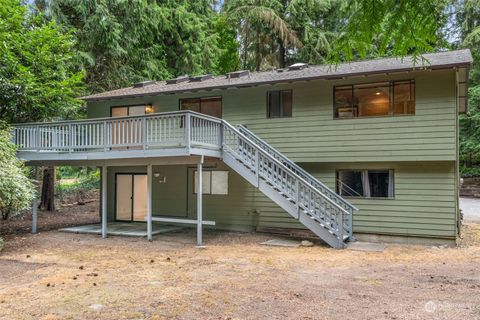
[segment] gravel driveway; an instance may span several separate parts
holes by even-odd
[[[462,197],[460,199],[460,208],[462,211],[466,222],[473,222],[480,223],[480,199],[476,198],[472,198]]]

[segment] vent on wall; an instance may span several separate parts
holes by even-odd
[[[146,80],[148,81],[144,81],[136,83],[133,84],[133,87],[136,88],[147,87],[145,86],[151,85],[157,82],[152,80]]]
[[[227,74],[227,78],[240,78],[245,76],[249,76],[249,73],[251,73],[247,70],[242,70],[240,71],[236,71],[228,73]]]
[[[208,74],[204,75],[194,76],[189,78],[190,82],[199,82],[211,79],[213,78],[213,75],[211,74]]]
[[[307,68],[308,68],[308,64],[306,63],[297,63],[290,65],[288,68],[289,71],[300,70]]]
[[[181,76],[176,78],[167,80],[166,83],[169,84],[176,84],[188,81],[189,80],[189,76],[185,75],[186,76]]]

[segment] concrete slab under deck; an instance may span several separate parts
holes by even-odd
[[[138,222],[108,222],[107,235],[123,236],[146,237],[147,235],[147,227],[146,223]],[[59,229],[59,231],[66,232],[74,233],[95,234],[101,235],[101,224],[90,224],[88,225],[83,225]],[[181,227],[168,225],[163,224],[153,223],[152,234],[155,235],[169,232],[178,231],[182,229]]]

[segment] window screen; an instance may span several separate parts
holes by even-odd
[[[203,171],[202,178],[202,190],[203,194],[220,195],[228,195],[228,171]],[[194,193],[196,194],[198,190],[197,185],[198,173],[195,169],[194,174]]]
[[[276,91],[267,91],[267,117],[270,118],[292,117],[292,90],[280,90]]]
[[[394,177],[393,170],[341,170],[337,171],[336,188],[338,194],[342,196],[353,197],[382,198],[394,198]]]

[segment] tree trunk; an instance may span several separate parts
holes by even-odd
[[[261,59],[262,61],[261,52],[261,45],[260,32],[257,28],[256,41],[256,55],[255,53],[256,59],[256,71],[260,71],[261,65]]]
[[[279,49],[279,68],[285,68],[286,66],[286,50],[282,40],[280,39],[278,39]]]
[[[55,211],[54,195],[55,177],[55,167],[51,166],[44,169],[43,174],[40,208],[44,210],[51,211]]]

